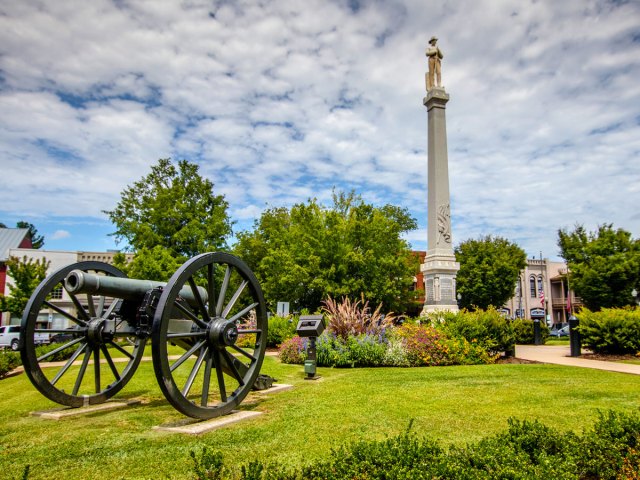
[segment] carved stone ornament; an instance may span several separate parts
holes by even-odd
[[[440,243],[440,238],[442,237],[446,243],[451,243],[450,218],[450,204],[443,204],[438,207],[437,214],[437,222],[438,238],[436,244]]]

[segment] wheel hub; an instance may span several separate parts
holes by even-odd
[[[115,324],[112,320],[101,318],[93,318],[88,322],[87,329],[87,338],[92,345],[100,345],[112,340],[115,332]]]
[[[208,334],[209,340],[213,346],[220,347],[230,346],[234,345],[238,337],[238,332],[237,325],[233,322],[221,318],[217,318],[212,321],[209,327]]]

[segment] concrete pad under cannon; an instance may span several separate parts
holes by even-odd
[[[67,418],[107,411],[115,410],[137,405],[141,404],[141,400],[120,400],[118,401],[109,401],[104,403],[82,407],[64,407],[43,411],[35,411],[30,413],[30,415],[46,419],[61,420]]]
[[[226,426],[232,424],[261,415],[263,412],[253,411],[234,411],[227,415],[207,420],[200,420],[188,419],[172,424],[158,426],[152,427],[155,430],[174,433],[178,433],[196,435],[209,432]]]
[[[254,393],[262,395],[265,395],[275,393],[279,393],[285,391],[293,389],[293,385],[289,384],[280,384],[274,383],[271,388],[270,388],[263,390],[258,390],[252,393]]]

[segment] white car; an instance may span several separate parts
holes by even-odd
[[[13,351],[17,351],[19,347],[20,326],[16,325],[11,325],[9,326],[0,326],[0,348],[10,347]]]

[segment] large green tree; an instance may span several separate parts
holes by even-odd
[[[126,241],[126,250],[140,253],[146,261],[154,263],[147,270],[156,273],[152,279],[163,280],[173,272],[167,270],[197,254],[209,251],[223,250],[227,248],[227,239],[232,233],[232,224],[227,213],[228,205],[223,195],[217,195],[213,193],[214,184],[200,175],[198,166],[185,160],[179,161],[176,166],[168,159],[161,159],[151,169],[150,173],[123,191],[119,202],[113,210],[105,212],[116,227],[114,234],[118,242]],[[145,267],[134,260],[132,276],[145,275]],[[167,260],[173,258],[173,262]]]
[[[571,287],[591,311],[607,307],[620,307],[634,303],[631,293],[634,288],[640,290],[640,239],[633,239],[630,233],[622,229],[614,229],[612,224],[603,224],[594,232],[587,232],[582,225],[576,225],[573,231],[560,228],[558,243],[562,256],[567,262],[570,273],[569,279]]]
[[[410,308],[415,297],[411,287],[419,260],[411,253],[408,243],[401,238],[402,233],[416,228],[416,223],[406,210],[390,205],[375,207],[364,202],[358,195],[341,193],[334,194],[333,205],[326,207],[318,203],[315,199],[286,208],[268,208],[255,223],[254,230],[239,233],[235,252],[249,264],[259,279],[268,301],[273,307],[276,301],[289,301],[298,309],[303,308],[316,309],[327,296],[358,298],[362,295],[374,304],[382,302],[385,310],[403,312]]]
[[[37,260],[25,256],[21,259],[16,257],[11,257],[6,261],[7,269],[7,274],[14,280],[8,284],[9,294],[7,297],[0,295],[0,311],[8,311],[14,316],[21,317],[28,301],[35,289],[46,276],[48,267],[50,263],[44,258]]]
[[[519,272],[526,266],[526,253],[516,244],[504,238],[489,235],[475,240],[471,239],[464,242],[455,248],[456,259],[460,264],[460,269],[456,278],[458,292],[461,296],[460,306],[469,309],[486,309],[490,306],[500,307],[514,295],[514,287],[519,277]]]

